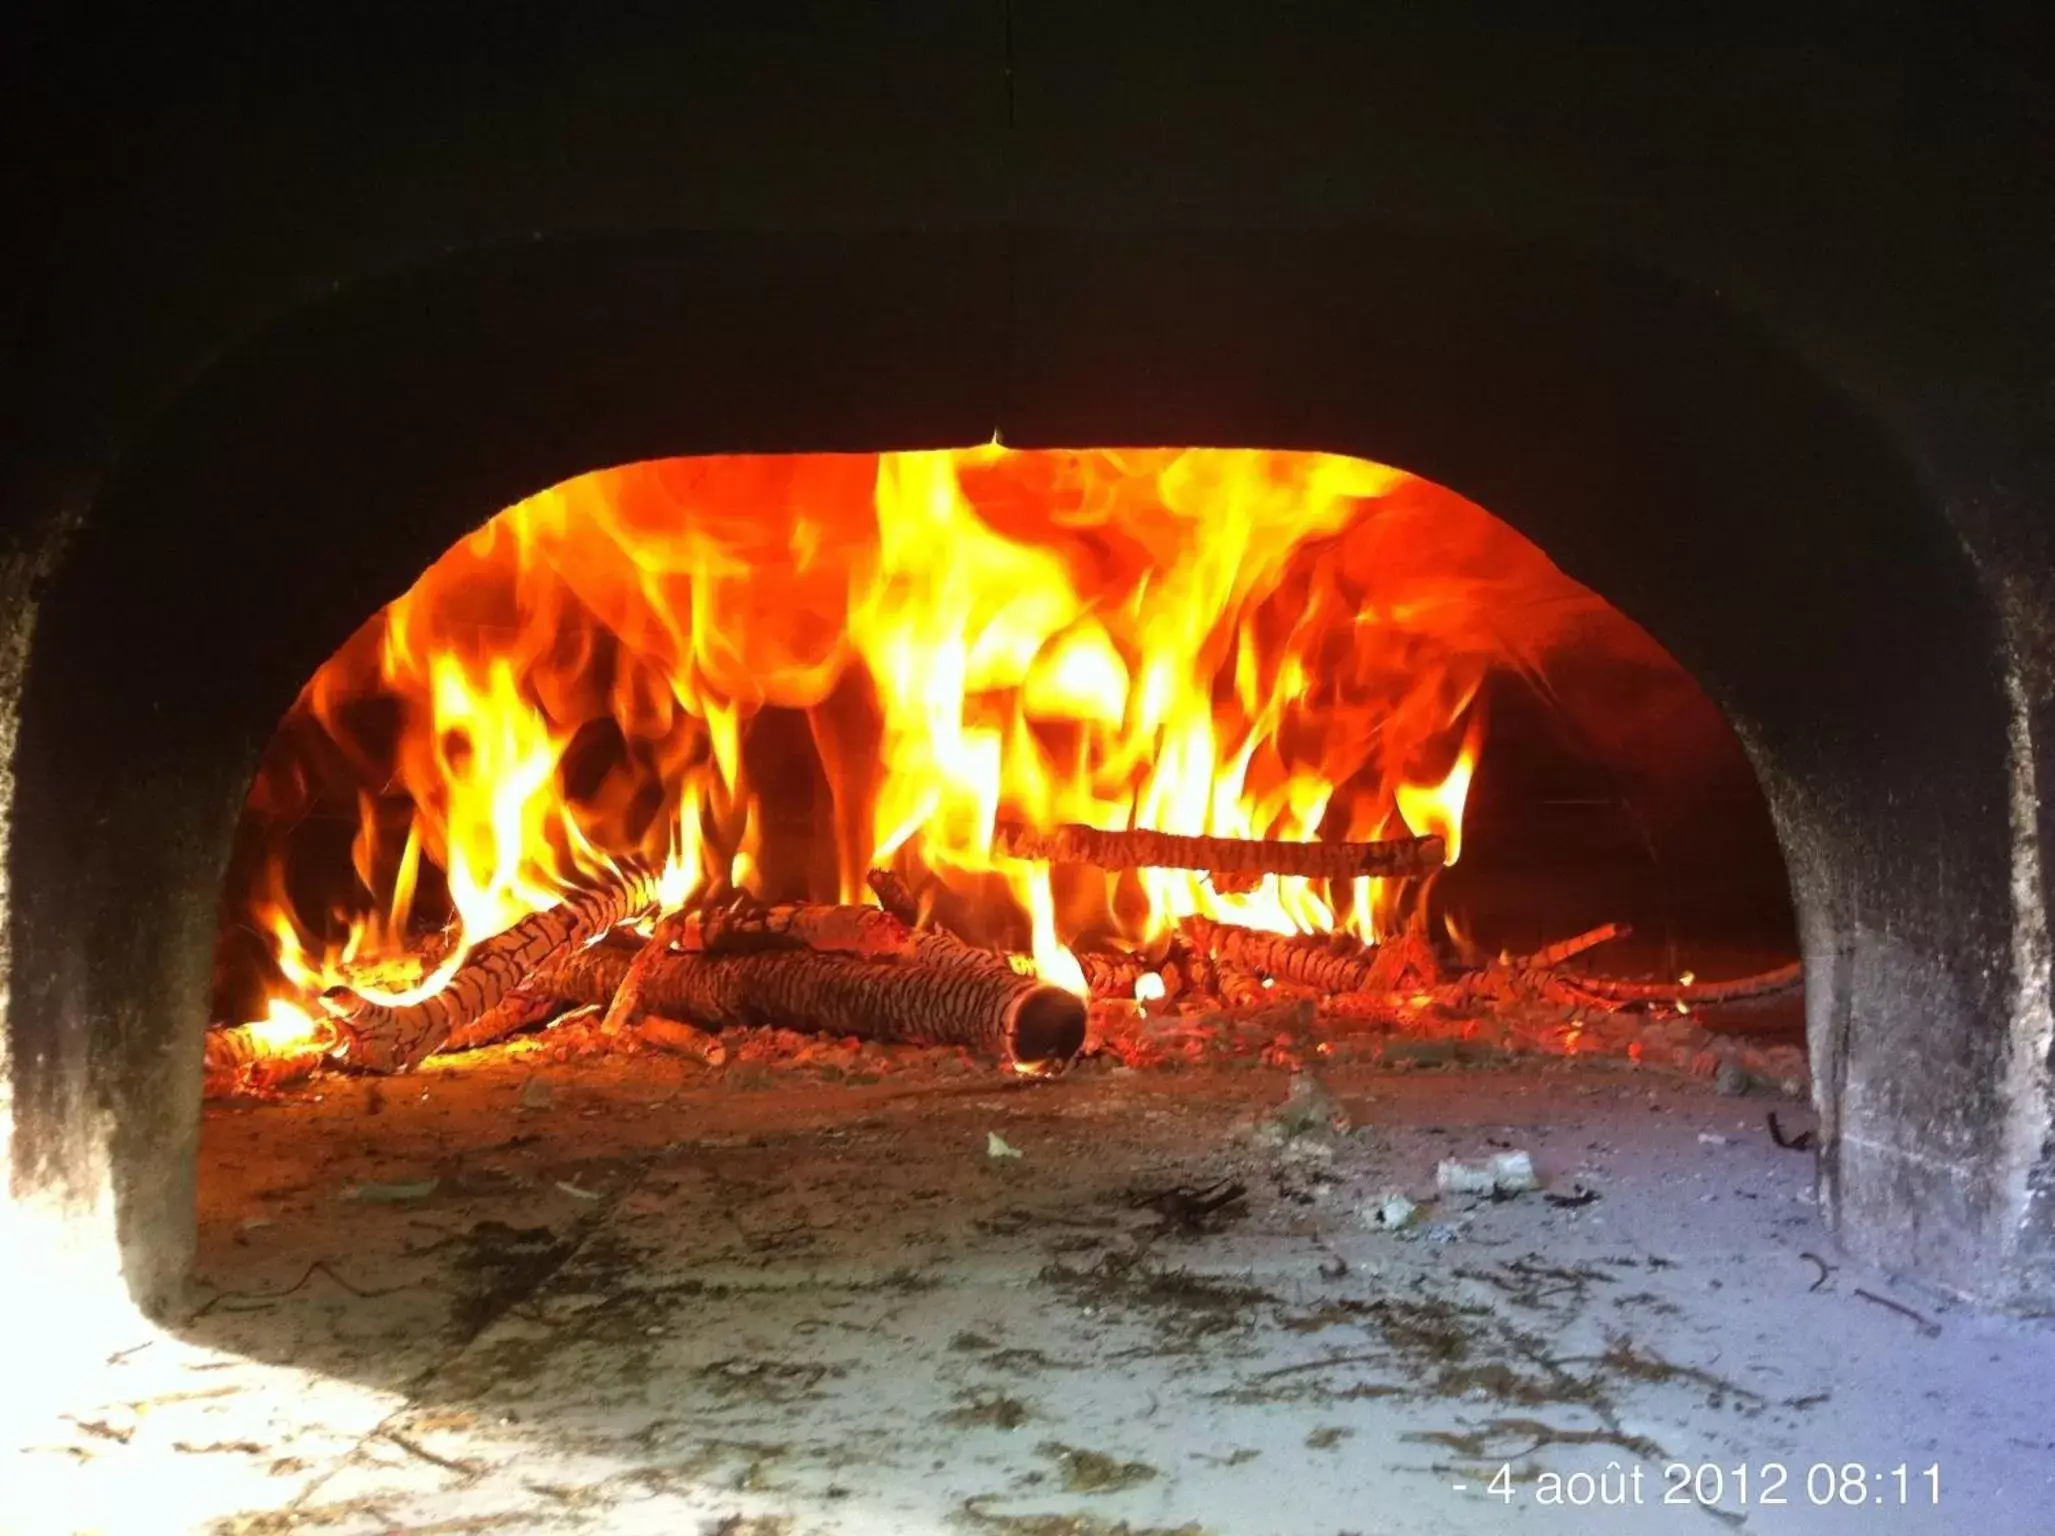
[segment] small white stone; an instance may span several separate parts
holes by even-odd
[[[1437,1187],[1443,1194],[1514,1195],[1539,1188],[1530,1153],[1523,1151],[1513,1151],[1494,1155],[1483,1164],[1469,1164],[1453,1159],[1443,1160],[1437,1167]]]
[[[1523,1150],[1496,1154],[1488,1165],[1495,1191],[1502,1194],[1514,1194],[1530,1191],[1539,1187],[1530,1153]]]
[[[1495,1181],[1489,1168],[1464,1163],[1454,1159],[1444,1159],[1437,1165],[1436,1186],[1443,1194],[1490,1194],[1495,1186]]]
[[[1419,1210],[1418,1204],[1402,1193],[1392,1192],[1385,1195],[1381,1201],[1366,1207],[1364,1213],[1366,1223],[1375,1230],[1392,1231],[1405,1227]]]

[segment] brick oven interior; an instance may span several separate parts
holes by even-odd
[[[2043,841],[2054,688],[2043,383],[2046,84],[2016,60],[2011,16],[1611,33],[1322,9],[1195,15],[1020,4],[594,26],[418,24],[409,38],[95,34],[54,16],[29,28],[10,108],[49,151],[12,189],[41,232],[11,303],[31,361],[0,517],[0,1220],[19,1382],[0,1389],[27,1530],[1643,1531],[1670,1492],[1754,1531],[2042,1529],[2055,1514],[2055,1095]],[[1210,838],[1144,855],[1079,827]],[[1293,876],[1311,848],[1379,878]]]

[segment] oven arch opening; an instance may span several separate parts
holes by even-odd
[[[169,1297],[190,1255],[193,1125],[213,910],[234,817],[265,733],[317,661],[486,507],[591,466],[671,453],[857,449],[970,442],[1266,442],[1395,461],[1501,511],[1575,576],[1646,625],[1727,711],[1754,763],[1781,837],[1807,959],[1811,1051],[1826,1128],[1825,1194],[1846,1241],[1976,1295],[2023,1297],[2037,1285],[2016,1249],[2020,1083],[2012,1066],[2005,711],[1991,606],[1939,511],[1875,426],[1729,313],[1628,272],[1540,252],[1410,238],[932,234],[866,237],[665,237],[475,253],[346,293],[285,320],[199,381],[101,490],[41,589],[20,706],[9,850],[11,1182],[19,1197],[74,1198],[114,1214],[132,1288],[148,1301]]]

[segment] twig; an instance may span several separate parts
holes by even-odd
[[[670,952],[673,943],[681,933],[687,920],[685,913],[681,911],[663,916],[655,924],[645,945],[632,959],[612,998],[607,1004],[599,1026],[602,1035],[618,1035],[641,1014],[643,993],[648,977]]]
[[[1828,1283],[1830,1276],[1837,1266],[1832,1265],[1816,1254],[1809,1251],[1799,1253],[1798,1257],[1811,1263],[1817,1267],[1819,1272],[1818,1277],[1808,1289],[1808,1293],[1817,1292]]]
[[[1585,975],[1576,976],[1571,983],[1576,989],[1613,1003],[1684,1003],[1698,1005],[1746,1000],[1803,985],[1803,962],[1794,963],[1752,975],[1715,982],[1649,982]]]
[[[1165,1190],[1139,1193],[1131,1198],[1131,1204],[1156,1210],[1166,1228],[1174,1227],[1196,1235],[1205,1230],[1206,1219],[1242,1201],[1247,1189],[1240,1181],[1222,1179],[1203,1188],[1183,1186]]]
[[[1342,1354],[1315,1361],[1301,1362],[1261,1372],[1251,1379],[1257,1381],[1268,1380],[1287,1375],[1321,1370],[1342,1365],[1380,1365],[1388,1363],[1389,1356],[1366,1354]]]
[[[1574,936],[1549,945],[1526,956],[1517,963],[1525,967],[1545,969],[1552,968],[1591,949],[1631,933],[1631,925],[1618,922],[1608,922]]]
[[[1854,1295],[1895,1312],[1913,1321],[1925,1337],[1938,1337],[1942,1331],[1941,1326],[1913,1308],[1863,1288],[1854,1289]]]
[[[436,1454],[396,1430],[386,1428],[376,1431],[377,1435],[418,1459],[470,1478],[478,1477],[483,1469],[478,1463],[458,1461]]]
[[[1779,1148],[1796,1151],[1810,1150],[1816,1145],[1817,1137],[1812,1129],[1804,1129],[1787,1136],[1781,1126],[1777,1115],[1773,1110],[1767,1113],[1768,1128],[1774,1142]]]
[[[224,1290],[208,1300],[193,1313],[191,1321],[196,1321],[205,1316],[221,1303],[235,1298],[267,1304],[294,1294],[306,1286],[317,1272],[324,1274],[349,1293],[361,1299],[375,1299],[415,1287],[411,1283],[378,1289],[362,1289],[345,1279],[323,1260],[315,1260],[309,1264],[298,1280],[282,1290],[268,1293],[238,1290]],[[228,1310],[239,1311],[255,1310],[254,1307],[236,1307]]]

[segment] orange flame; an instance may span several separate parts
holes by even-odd
[[[340,979],[392,999],[440,987],[466,948],[632,855],[662,860],[668,902],[708,887],[858,900],[866,868],[888,859],[932,873],[1048,978],[1084,990],[1071,942],[1085,931],[1144,939],[1193,912],[1283,933],[1349,926],[1370,939],[1394,918],[1396,883],[1267,877],[1250,890],[1217,890],[1204,872],[1153,870],[1083,880],[991,854],[997,819],[1290,840],[1434,831],[1458,858],[1464,802],[1483,742],[1477,688],[1492,667],[1535,667],[1547,634],[1596,601],[1480,508],[1403,472],[1341,456],[1232,450],[1011,451],[995,446],[934,452],[667,460],[590,473],[516,504],[451,550],[317,672],[280,731],[252,793],[241,906],[272,941],[276,997],[293,1003]],[[336,809],[355,825],[348,870],[306,875],[312,807]],[[432,970],[404,964],[420,929],[448,919],[458,940]],[[1452,764],[1432,783],[1413,776],[1428,761]]]
[[[1460,858],[1463,814],[1478,757],[1482,733],[1482,714],[1473,713],[1451,767],[1439,781],[1425,784],[1402,778],[1395,788],[1396,808],[1408,828],[1416,835],[1443,837],[1446,847],[1444,863],[1452,867]]]

